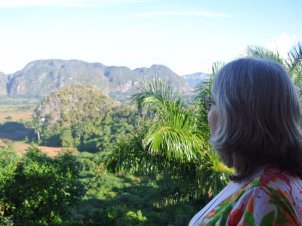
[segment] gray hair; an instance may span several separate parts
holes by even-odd
[[[298,94],[287,73],[278,63],[267,59],[249,58],[242,58],[231,62],[224,66],[218,73],[214,81],[212,92],[216,107],[217,121],[217,127],[211,138],[211,142],[222,158],[226,165],[236,168],[236,174],[231,179],[239,181],[249,176],[260,167],[267,165],[271,165],[294,173],[302,177],[302,134],[300,126],[301,115]]]

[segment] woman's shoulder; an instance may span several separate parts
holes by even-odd
[[[233,201],[232,208],[228,215],[227,222],[233,225],[240,225],[245,224],[249,225],[248,222],[253,222],[253,225],[266,225],[270,222],[274,222],[281,225],[282,222],[286,222],[290,225],[300,225],[302,222],[302,181],[296,176],[288,172],[270,167],[265,168],[255,177],[244,186],[242,187],[241,191]]]
[[[239,183],[239,189],[228,197],[222,202],[229,203],[235,203],[241,200],[246,200],[250,197],[254,196],[257,194],[263,194],[260,196],[266,196],[272,198],[279,198],[279,194],[290,200],[294,199],[299,201],[302,210],[302,180],[297,176],[287,171],[278,169],[273,167],[265,167],[256,173],[249,179],[244,182]],[[261,199],[257,199],[257,200],[261,202]]]
[[[230,214],[231,217],[235,209],[244,207],[244,216],[258,216],[258,224],[260,219],[265,221],[267,219],[274,220],[274,222],[290,222],[290,225],[300,225],[302,222],[302,180],[297,176],[287,171],[286,171],[271,167],[265,167],[262,172],[249,183],[243,191],[241,195],[234,204],[233,209]]]
[[[265,167],[261,173],[250,182],[248,187],[250,188],[257,187],[268,190],[269,191],[272,189],[282,190],[291,193],[296,191],[296,189],[300,190],[302,195],[302,181],[299,177],[292,173],[288,171],[272,167]]]
[[[302,180],[297,176],[287,171],[272,167],[265,167],[258,175],[251,180],[242,187],[241,191],[239,196],[247,195],[259,192],[262,192],[273,199],[274,198],[280,198],[280,195],[289,200],[299,200],[301,206],[302,204]],[[237,197],[237,201],[242,197]]]
[[[270,167],[267,167],[256,173],[250,180],[237,184],[241,187],[235,192],[225,199],[207,214],[200,218],[199,223],[214,225],[269,225],[273,222],[280,225],[285,225],[281,222],[289,223],[287,225],[302,225],[302,181],[297,176],[285,171]]]

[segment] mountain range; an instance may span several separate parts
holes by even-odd
[[[8,75],[0,72],[0,96],[35,98],[42,98],[49,95],[54,90],[60,88],[66,85],[82,83],[92,84],[98,88],[104,93],[114,98],[121,100],[132,94],[139,86],[140,82],[151,80],[157,77],[161,78],[169,83],[180,93],[184,95],[189,95],[197,84],[209,76],[201,72],[183,76],[178,75],[169,68],[163,65],[153,65],[148,68],[145,67],[132,70],[130,68],[122,66],[106,66],[100,63],[90,63],[78,60],[70,60],[50,59],[48,60],[39,60],[28,63],[23,69]]]

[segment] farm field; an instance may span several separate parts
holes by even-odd
[[[2,123],[10,121],[30,121],[32,118],[33,111],[32,110],[20,111],[12,109],[4,109],[4,108],[1,104],[0,107],[0,123]]]
[[[24,124],[24,123],[32,121],[32,117],[34,106],[33,106],[26,104],[18,104],[10,103],[12,104],[1,103],[0,101],[0,139],[6,139],[15,141],[19,141],[24,140],[26,136],[33,132],[33,128],[26,128]]]
[[[39,100],[35,99],[25,99],[19,98],[21,99],[4,98],[0,98],[0,123],[3,123],[11,121],[11,122],[26,121],[30,121],[32,118],[33,110],[35,109],[39,102]]]
[[[49,156],[53,157],[59,154],[61,151],[66,150],[66,148],[56,147],[38,146],[34,146],[36,147],[41,150],[41,151]],[[32,147],[32,145],[24,143],[25,142],[13,142],[13,147],[14,151],[15,151],[19,154],[24,154],[28,148]],[[9,144],[9,140],[6,140],[0,139],[0,146],[4,147],[8,145]]]
[[[0,99],[0,146],[7,146],[11,141],[14,148],[17,153],[24,154],[31,145],[24,142],[23,139],[29,133],[33,130],[31,129],[27,129],[23,128],[18,130],[19,122],[28,122],[32,120],[33,111],[38,104],[38,100],[18,99]],[[50,156],[55,156],[63,149],[59,147],[36,146],[43,152]]]

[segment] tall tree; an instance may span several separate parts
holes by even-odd
[[[181,199],[198,199],[210,195],[216,194],[225,184],[227,180],[227,174],[232,171],[223,165],[216,154],[211,149],[204,132],[200,130],[199,121],[196,107],[190,107],[186,106],[178,94],[166,83],[158,79],[142,85],[140,91],[133,96],[133,100],[136,104],[144,119],[141,129],[128,138],[117,143],[113,151],[107,158],[107,165],[114,168],[120,168],[136,171],[155,172],[164,175],[166,179],[169,178],[175,187],[173,188]]]
[[[151,154],[161,155],[169,160],[190,161],[199,157],[202,151],[207,145],[207,141],[202,136],[201,132],[197,130],[196,120],[193,109],[186,107],[184,103],[177,93],[173,91],[172,87],[158,78],[152,82],[147,83],[141,86],[141,91],[133,96],[133,100],[137,105],[142,114],[145,109],[146,118],[153,121],[143,139],[143,147]]]

